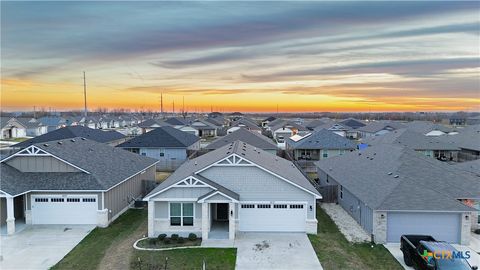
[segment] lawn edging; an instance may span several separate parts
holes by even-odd
[[[148,237],[144,237],[144,238],[139,239],[133,244],[133,248],[138,250],[149,251],[163,251],[174,250],[183,249],[202,248],[210,248],[212,247],[196,246],[181,246],[177,247],[159,248],[146,248],[140,247],[137,245],[140,241],[144,240],[149,239]]]

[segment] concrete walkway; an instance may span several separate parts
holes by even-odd
[[[298,270],[323,269],[309,240],[305,233],[237,233],[234,245],[237,249],[237,253],[236,270],[251,270],[255,269],[262,270],[273,269],[280,270],[284,269],[287,270],[294,269]]]
[[[10,236],[1,236],[0,251],[0,269],[27,269],[31,270],[38,269],[48,269],[54,265],[59,261],[79,243],[95,226],[91,225],[37,225],[33,226],[28,226],[22,231]]]
[[[334,203],[321,203],[320,205],[330,217],[338,227],[340,231],[346,238],[350,242],[355,243],[370,242],[371,238],[363,229],[341,206]]]

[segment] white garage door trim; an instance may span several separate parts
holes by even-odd
[[[461,225],[461,214],[459,213],[420,212],[387,212],[387,242],[391,242],[398,243],[402,234],[420,234],[431,235],[436,239],[440,241],[446,241],[452,243],[460,243]]]
[[[273,203],[269,202],[241,202],[239,205],[239,231],[252,232],[306,232],[307,208],[307,202],[288,202],[277,202]]]
[[[66,195],[52,194],[44,194],[40,195],[31,195],[31,206],[32,224],[97,224],[98,195],[92,194],[70,194]]]

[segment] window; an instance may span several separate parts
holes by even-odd
[[[276,209],[286,209],[287,207],[287,205],[285,204],[275,204],[274,207]]]
[[[162,148],[163,149],[159,149],[159,156],[161,157],[165,156],[165,150]]]
[[[80,198],[67,198],[67,202],[80,202]]]
[[[290,209],[303,209],[304,205],[302,204],[292,204],[291,206],[290,204]]]
[[[323,150],[323,158],[327,158],[328,156],[328,150]]]
[[[258,203],[257,208],[264,209],[271,208],[271,205],[269,204],[259,204]]]
[[[146,156],[146,153],[141,153],[142,156]]]
[[[64,199],[62,198],[51,198],[51,202],[64,202]]]
[[[173,226],[193,226],[194,212],[194,207],[193,203],[170,203],[170,225]]]
[[[243,204],[242,203],[241,208],[255,208],[255,205],[253,204]]]
[[[35,198],[35,202],[48,202],[48,198]]]
[[[343,186],[340,186],[340,198],[343,199]]]
[[[96,198],[83,198],[82,201],[85,202],[96,202]]]

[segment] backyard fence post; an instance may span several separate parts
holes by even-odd
[[[163,269],[167,270],[168,261],[168,257],[165,257],[165,268]]]
[[[206,270],[206,266],[205,259],[203,259],[203,261],[202,270]]]

